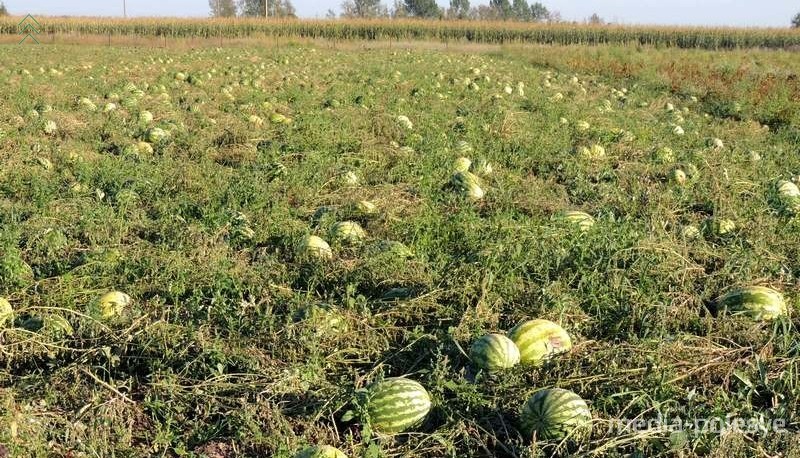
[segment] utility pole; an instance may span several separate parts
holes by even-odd
[[[127,11],[126,4],[126,0],[123,0],[123,12],[124,18],[127,18]]]
[[[269,0],[265,0],[265,18],[267,18],[269,17],[268,4]]]

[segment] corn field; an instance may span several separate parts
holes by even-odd
[[[38,18],[44,34],[147,36],[178,38],[223,38],[276,37],[340,40],[419,40],[456,41],[491,44],[528,43],[567,45],[631,44],[661,47],[712,49],[768,48],[776,49],[800,46],[800,32],[789,29],[744,29],[726,28],[593,26],[569,24],[531,24],[500,22],[398,20],[274,20],[252,19],[143,19],[124,20],[100,18]],[[0,34],[14,35],[19,33],[18,18],[0,19]]]

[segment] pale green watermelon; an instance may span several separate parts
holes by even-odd
[[[303,450],[296,455],[295,458],[348,458],[345,454],[338,449],[334,447],[326,445],[316,446],[309,447]]]
[[[320,237],[313,235],[308,235],[301,240],[297,247],[297,252],[298,256],[322,260],[327,260],[332,259],[333,253],[328,243]]]
[[[403,377],[385,379],[372,387],[367,406],[367,411],[370,425],[379,432],[385,434],[395,434],[403,432],[418,425],[425,419],[431,408],[431,400],[425,388],[417,382]]]
[[[554,219],[567,222],[568,223],[576,225],[580,230],[585,232],[592,228],[595,223],[595,221],[593,217],[587,213],[581,211],[567,210],[569,211],[564,211],[554,216]]]
[[[787,307],[783,295],[779,292],[771,288],[763,286],[749,286],[751,287],[737,288],[727,293],[718,299],[718,306],[720,310],[728,311],[734,315],[744,315],[756,320],[771,320],[779,316],[787,314]]]
[[[459,157],[454,161],[453,169],[457,172],[468,172],[473,162],[469,158],[463,157]]]
[[[330,236],[332,240],[342,243],[354,245],[360,243],[366,236],[366,234],[362,227],[356,222],[350,221],[343,221],[335,224],[331,227]]]
[[[509,368],[514,366],[520,362],[520,352],[516,345],[512,340],[505,336],[500,334],[488,334],[475,341],[471,347],[470,356],[474,364],[479,368],[491,371],[495,371]]]
[[[124,312],[127,307],[131,305],[132,301],[131,296],[119,291],[113,291],[105,294],[93,303],[90,307],[90,316],[96,319],[103,320],[111,319],[120,315]]]
[[[0,297],[0,329],[11,323],[14,319],[14,311],[12,306],[9,301],[4,298]]]
[[[558,388],[540,390],[532,396],[525,404],[520,415],[521,430],[528,437],[534,437],[541,440],[562,440],[568,437],[577,440],[588,436],[591,431],[591,422],[592,416],[587,404],[581,397],[571,391]]]
[[[509,332],[509,337],[516,345],[519,350],[521,363],[537,365],[555,355],[569,351],[572,347],[571,339],[565,330],[560,326],[552,321],[541,319],[536,319],[520,323]]]

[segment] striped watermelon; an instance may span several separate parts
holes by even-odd
[[[474,364],[479,368],[491,371],[506,369],[514,366],[520,362],[520,354],[519,350],[514,342],[506,336],[499,334],[488,334],[475,341],[471,347],[470,356]]]
[[[761,286],[749,286],[751,287],[738,288],[729,292],[718,299],[718,309],[728,311],[735,315],[744,315],[756,320],[771,320],[779,316],[787,314],[787,307],[782,294],[772,288]]]
[[[431,401],[429,395],[423,386],[415,381],[401,377],[385,379],[373,386],[367,405],[367,411],[370,425],[380,433],[389,434],[397,434],[416,426],[424,420],[431,408]]]
[[[453,169],[458,172],[465,172],[469,170],[473,162],[468,158],[464,157],[459,157],[454,161]]]
[[[323,445],[321,446],[315,446],[306,448],[295,456],[295,458],[347,458],[347,456],[337,448],[327,445]]]
[[[571,339],[565,330],[560,326],[552,321],[540,319],[521,322],[509,332],[509,338],[515,343],[519,350],[521,363],[537,365],[553,355],[569,351],[572,347]]]
[[[707,223],[707,227],[711,234],[712,235],[718,237],[727,237],[731,235],[736,231],[737,227],[734,221],[724,218],[715,218],[710,219]]]
[[[528,438],[535,434],[536,439],[551,440],[561,440],[565,438],[579,439],[589,435],[591,431],[591,413],[585,401],[572,391],[558,388],[540,390],[530,398],[523,407],[520,417],[521,429]]]
[[[554,219],[568,222],[569,223],[574,224],[582,231],[587,231],[594,225],[595,221],[593,217],[587,213],[580,211],[571,210],[562,212],[554,216]]]
[[[479,200],[483,198],[485,194],[484,190],[481,187],[481,181],[477,176],[468,171],[458,171],[451,177],[451,184],[464,195],[473,200]]]

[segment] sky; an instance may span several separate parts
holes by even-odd
[[[762,26],[782,27],[788,26],[792,17],[800,11],[800,1],[791,0],[568,0],[542,0],[543,4],[552,11],[559,11],[564,20],[581,21],[595,13],[608,21],[627,24]],[[174,16],[204,17],[209,15],[208,0],[2,0],[12,14],[19,15],[29,14],[38,15],[122,16],[123,1],[127,1],[127,11],[130,16]],[[328,8],[338,12],[341,0],[292,0],[299,16],[309,18],[324,17]],[[488,3],[488,0],[471,0],[472,4]],[[440,5],[447,6],[450,0],[438,0]],[[388,4],[393,0],[383,0]]]

